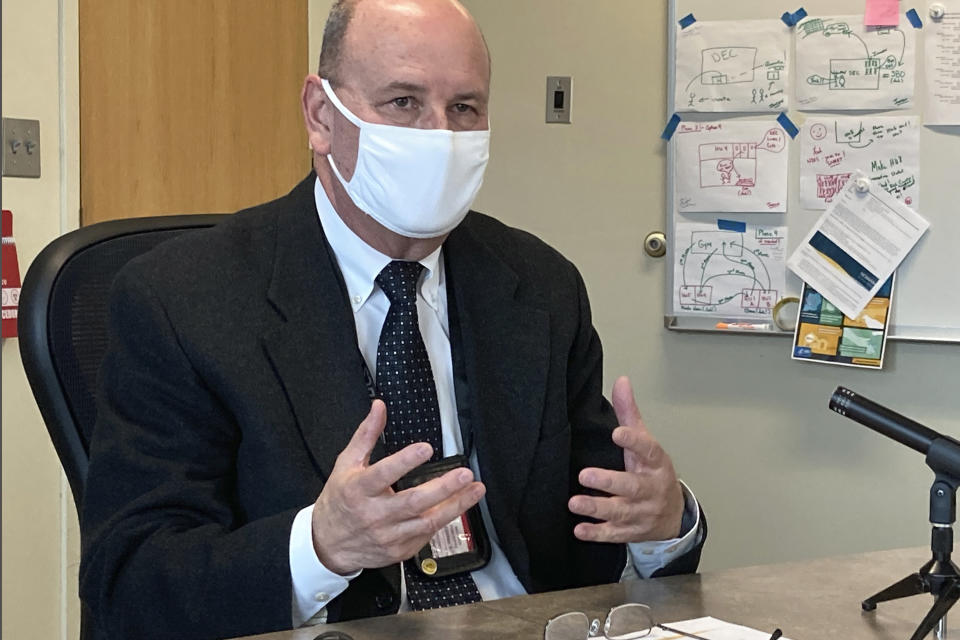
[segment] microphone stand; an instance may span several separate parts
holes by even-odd
[[[941,437],[932,441],[927,452],[926,462],[935,473],[935,480],[931,487],[929,512],[932,527],[931,540],[932,558],[917,571],[864,600],[861,605],[864,611],[874,611],[878,603],[930,592],[934,597],[934,603],[909,640],[922,640],[936,627],[936,640],[946,640],[947,612],[960,597],[960,571],[951,559],[953,544],[953,531],[952,526],[956,519],[956,494],[960,479],[951,473],[960,458],[960,445],[951,439]]]

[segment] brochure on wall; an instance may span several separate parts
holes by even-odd
[[[805,282],[815,289],[847,316],[856,319],[929,227],[929,222],[884,190],[876,186],[861,172],[856,172],[838,197],[813,227],[788,260],[787,266]]]
[[[888,331],[894,280],[892,275],[856,318],[847,317],[813,288],[804,283],[793,343],[792,359],[876,369],[882,368]]]

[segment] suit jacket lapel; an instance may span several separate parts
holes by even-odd
[[[263,335],[264,348],[286,393],[306,445],[321,475],[328,476],[340,451],[346,446],[359,424],[369,411],[370,401],[363,374],[362,357],[357,346],[356,330],[341,274],[320,225],[313,193],[315,177],[313,173],[287,196],[290,205],[277,218],[274,270],[266,296],[278,313],[275,322]],[[379,445],[374,457],[382,457]]]
[[[452,345],[454,349],[462,348],[471,405],[473,440],[476,444],[481,477],[488,489],[487,502],[494,525],[500,534],[515,528],[529,469],[539,437],[545,395],[549,354],[549,325],[547,313],[517,301],[515,295],[518,285],[518,275],[471,232],[468,225],[461,225],[445,242],[449,297],[454,300],[462,341]]]
[[[539,438],[549,359],[549,324],[546,312],[515,300],[518,275],[472,233],[466,223],[452,233],[444,246],[448,270],[448,288],[452,291],[463,343],[452,348],[462,348],[473,416],[472,427],[482,478],[488,488],[490,513],[499,532],[507,530],[506,523],[516,523],[530,464]],[[288,210],[278,216],[273,273],[267,294],[278,315],[263,337],[264,347],[290,402],[305,443],[323,477],[328,476],[339,454],[369,410],[370,401],[364,378],[354,321],[338,266],[320,226],[313,194],[313,173],[286,198]],[[379,442],[372,457],[375,461],[385,455]]]

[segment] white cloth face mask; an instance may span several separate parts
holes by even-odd
[[[490,130],[474,131],[429,130],[371,123],[362,120],[345,107],[335,94],[327,80],[323,78],[322,85],[329,100],[342,115],[360,129],[356,167],[350,181],[345,180],[330,153],[327,158],[332,170],[355,205],[389,230],[409,238],[431,238],[449,233],[462,221],[481,187],[489,155]]]

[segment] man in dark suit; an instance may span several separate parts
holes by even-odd
[[[602,356],[581,277],[568,261],[537,239],[468,209],[482,181],[488,146],[489,57],[475,22],[455,0],[358,0],[337,2],[327,23],[319,75],[306,78],[301,99],[316,172],[279,200],[239,213],[219,226],[166,243],[123,269],[113,288],[111,346],[102,368],[100,401],[82,520],[81,594],[101,638],[213,638],[613,581],[627,574],[662,575],[695,570],[706,531],[697,503],[675,475],[670,459],[643,426],[626,378],[614,385],[612,408],[602,395]],[[442,577],[406,562],[474,508],[491,548],[487,564]],[[414,487],[402,489],[395,483],[428,461],[463,453],[464,464]]]

